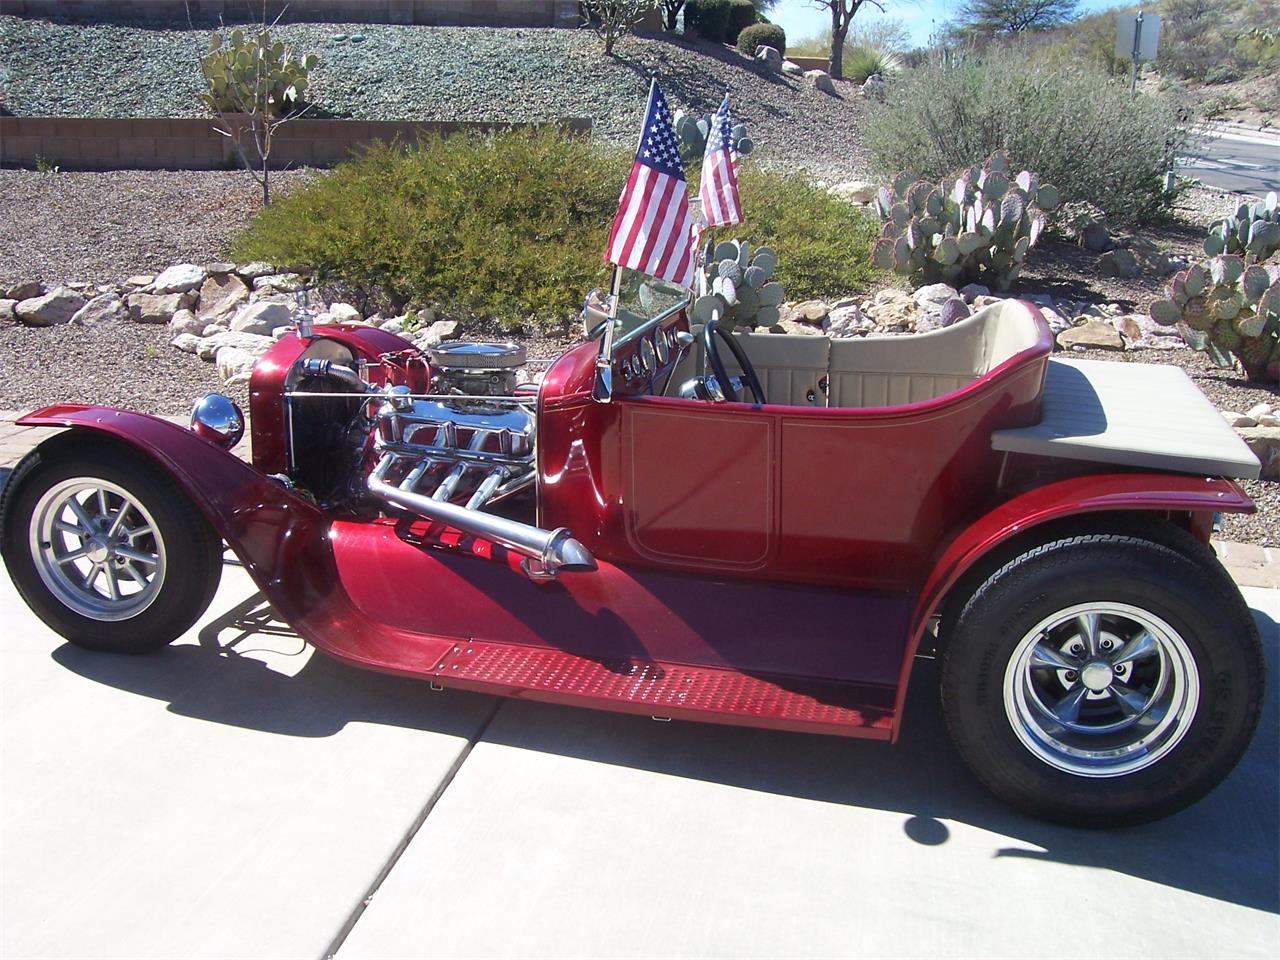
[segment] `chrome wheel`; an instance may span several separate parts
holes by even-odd
[[[100,621],[117,621],[133,618],[149,607],[158,595],[166,575],[166,550],[155,520],[137,498],[117,484],[99,478],[79,477],[64,480],[49,488],[37,502],[30,524],[31,555],[41,581],[64,605],[81,616]]]
[[[1003,693],[1006,715],[1020,741],[1033,755],[1054,768],[1084,777],[1112,777],[1133,773],[1156,762],[1180,742],[1195,717],[1200,695],[1199,675],[1188,646],[1171,626],[1148,611],[1126,604],[1077,604],[1047,617],[1024,636],[1015,649],[1004,674]]]

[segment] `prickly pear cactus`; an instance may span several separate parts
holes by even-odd
[[[712,114],[705,114],[700,118],[696,118],[679,109],[674,115],[673,124],[677,138],[681,159],[685,164],[701,160],[704,155],[707,141],[713,119]],[[754,150],[754,142],[748,135],[744,124],[738,123],[731,128],[731,147],[739,157],[746,157]]]
[[[1153,321],[1166,326],[1176,326],[1189,346],[1208,353],[1218,365],[1230,367],[1234,356],[1250,379],[1257,382],[1276,381],[1280,360],[1280,266],[1248,265],[1240,255],[1224,255],[1176,274],[1168,281],[1167,298],[1154,301],[1149,307]]]
[[[1268,193],[1265,199],[1252,204],[1242,203],[1233,215],[1217,221],[1211,226],[1203,246],[1206,253],[1211,256],[1226,254],[1241,255],[1247,262],[1258,263],[1266,260],[1280,249],[1280,197],[1273,191]]]
[[[1003,291],[1018,277],[1027,253],[1036,243],[1046,224],[1045,214],[1059,204],[1059,193],[1054,186],[1040,183],[1036,175],[1026,170],[1012,176],[1005,153],[997,151],[980,167],[965,168],[935,184],[920,181],[906,171],[895,177],[892,185],[880,188],[875,204],[884,223],[880,239],[872,246],[873,261],[878,267],[908,276],[918,285],[944,281],[950,283],[981,282]]]
[[[287,114],[302,106],[307,88],[309,72],[319,64],[315,54],[298,56],[292,48],[279,41],[273,41],[269,31],[264,30],[251,37],[238,28],[232,30],[226,42],[218,32],[210,33],[208,50],[201,60],[201,68],[209,90],[200,96],[206,107],[217,114],[231,112]]]
[[[738,326],[748,328],[773,326],[779,319],[779,308],[785,298],[782,285],[772,279],[777,266],[777,254],[769,247],[751,248],[746,241],[726,241],[715,245],[702,272],[702,287],[708,292],[694,300],[693,317],[696,322],[705,323],[718,316],[723,327],[731,330]]]

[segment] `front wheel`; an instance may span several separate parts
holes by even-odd
[[[160,470],[131,451],[114,444],[61,444],[38,449],[15,472],[16,487],[6,506],[2,548],[4,559],[21,597],[46,624],[73,643],[94,650],[129,653],[146,653],[164,646],[185,632],[208,606],[219,582],[221,569],[220,540],[182,492]]]
[[[1241,758],[1257,723],[1262,703],[1263,663],[1258,631],[1238,592],[1209,551],[1190,538],[1095,535],[1063,539],[1030,549],[992,574],[964,605],[949,639],[942,670],[943,709],[952,737],[975,774],[998,796],[1036,817],[1082,826],[1119,826],[1160,818],[1193,803],[1219,783]]]

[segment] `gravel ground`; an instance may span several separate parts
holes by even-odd
[[[549,29],[434,28],[387,25],[297,24],[278,27],[276,36],[321,59],[313,75],[314,103],[327,115],[374,119],[433,120],[545,120],[567,117],[591,117],[595,140],[631,147],[639,133],[650,74],[656,73],[673,108],[712,112],[729,89],[736,118],[748,124],[761,163],[799,166],[832,180],[861,176],[866,166],[859,133],[865,106],[854,84],[837,82],[838,96],[819,93],[802,81],[763,71],[731,48],[667,36],[623,39],[611,59],[603,56],[599,41],[590,32]],[[0,78],[9,110],[18,115],[127,117],[200,116],[198,60],[207,42],[207,30],[174,30],[115,24],[83,25],[0,16]],[[361,34],[362,43],[333,38]]]
[[[0,168],[0,283],[1,287],[28,280],[117,283],[136,273],[154,273],[178,262],[218,260],[232,234],[260,207],[260,190],[244,171],[117,171],[96,173],[44,172]],[[273,190],[282,193],[306,174],[299,170],[273,173]]]

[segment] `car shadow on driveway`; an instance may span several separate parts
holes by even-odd
[[[932,661],[919,661],[908,698],[902,737],[896,746],[850,739],[693,723],[655,723],[645,718],[521,701],[506,703],[481,736],[488,742],[789,797],[901,813],[906,837],[924,846],[948,844],[954,825],[969,825],[1010,839],[995,855],[1101,868],[1262,911],[1280,914],[1280,710],[1277,706],[1277,632],[1267,616],[1255,612],[1263,632],[1267,666],[1267,694],[1257,735],[1240,765],[1218,789],[1186,811],[1156,823],[1129,829],[1095,831],[1054,826],[1020,815],[989,796],[971,776],[949,743],[937,699],[937,668]],[[425,682],[355,670],[308,649],[256,594],[201,628],[199,644],[179,644],[147,658],[93,654],[65,644],[51,654],[57,663],[80,675],[122,690],[168,702],[170,711],[186,716],[293,737],[329,737],[351,722],[390,724],[465,737],[473,735],[472,710],[453,709],[479,696],[460,691],[432,693]],[[270,666],[254,654],[265,647],[274,658]],[[302,665],[291,672],[291,657]]]

